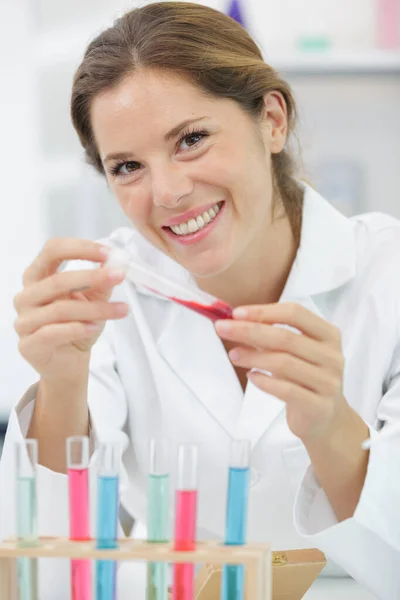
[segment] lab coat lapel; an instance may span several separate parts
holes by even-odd
[[[308,186],[304,186],[305,192],[301,238],[301,243],[284,290],[279,301],[298,303],[322,318],[327,318],[326,301],[328,297],[326,293],[344,284],[355,275],[355,241],[352,223],[337,211]],[[253,448],[274,422],[285,415],[285,403],[255,386],[249,381],[235,431],[235,437],[249,439]]]
[[[243,397],[243,391],[221,341],[217,335],[213,323],[196,313],[157,295],[150,291],[138,286],[137,290],[140,295],[152,297],[166,304],[165,320],[161,335],[156,341],[156,347],[159,355],[183,386],[182,398],[194,399],[201,403],[210,416],[231,436],[238,416]],[[132,237],[132,250],[129,246],[127,250],[166,276],[192,286],[197,286],[194,278],[183,267],[155,248],[135,231]],[[180,387],[165,391],[165,395],[179,393]],[[163,393],[159,396],[162,401]]]
[[[252,450],[257,443],[275,420],[282,414],[285,409],[285,403],[273,396],[259,389],[249,380],[246,389],[244,399],[238,420],[236,425],[234,437],[238,439],[245,439],[250,440]]]
[[[170,308],[170,315],[162,335],[157,343],[158,350],[170,367],[183,382],[186,387],[204,407],[212,418],[216,420],[227,433],[232,436],[243,399],[243,392],[233,367],[211,321],[179,305],[173,304]]]
[[[176,375],[178,388],[170,390],[160,388],[160,399],[169,394],[180,394],[189,401],[194,399],[201,403],[211,418],[215,419],[224,430],[231,436],[243,398],[243,392],[232,365],[211,321],[182,306],[162,297],[138,285],[136,290],[140,295],[155,298],[166,305],[165,316],[161,334],[155,342],[158,354],[168,367],[168,371]],[[154,248],[136,232],[133,238],[133,249],[127,248],[132,254],[136,254],[139,259],[164,275],[185,284],[196,287],[196,282],[189,272],[169,257]]]

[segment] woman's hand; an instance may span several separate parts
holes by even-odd
[[[63,261],[81,259],[103,264],[107,259],[106,248],[93,241],[65,238],[50,240],[25,272],[23,278],[23,290],[13,299],[18,316],[15,322],[15,328],[20,338],[19,349],[22,355],[40,375],[43,380],[51,381],[72,379],[79,370],[86,367],[91,348],[103,330],[106,320],[124,318],[128,312],[128,306],[123,303],[110,303],[109,298],[114,286],[122,282],[124,273],[104,268],[85,270],[58,272],[59,267]]]
[[[298,304],[292,303],[277,303],[275,304],[243,307],[233,310],[233,320],[224,320],[216,322],[216,329],[221,338],[236,345],[229,353],[230,359],[235,366],[250,369],[255,368],[270,372],[270,376],[262,373],[254,372],[248,374],[249,379],[259,388],[283,400],[286,404],[288,426],[294,434],[305,442],[327,434],[340,422],[342,412],[348,405],[343,395],[343,379],[344,361],[341,349],[341,335],[339,329]],[[288,325],[298,330],[302,334],[277,326],[276,324]]]

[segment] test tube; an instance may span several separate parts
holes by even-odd
[[[178,451],[178,477],[176,493],[175,522],[174,549],[181,551],[190,551],[195,549],[196,535],[197,507],[197,483],[198,449],[196,445],[190,444],[180,444]],[[192,600],[194,596],[194,563],[175,563],[173,571],[173,600]]]
[[[110,442],[103,444],[100,448],[99,457],[97,525],[97,548],[101,549],[108,548],[117,548],[117,535],[119,504],[119,480],[121,447],[119,443]],[[112,560],[98,560],[96,564],[96,600],[115,600],[116,588],[116,562]]]
[[[16,444],[16,486],[17,530],[18,546],[23,547],[35,546],[38,541],[37,516],[37,489],[36,472],[38,460],[38,440],[28,438]],[[38,596],[37,575],[37,559],[19,558],[17,562],[18,572],[18,587],[20,600],[37,600]]]
[[[75,436],[67,438],[67,461],[69,488],[69,519],[70,539],[76,541],[90,540],[89,494],[89,475],[88,471],[89,459],[89,438],[85,436]],[[91,600],[91,565],[90,560],[72,559],[71,564],[71,600]]]
[[[231,444],[230,461],[228,480],[227,506],[226,513],[226,526],[225,545],[242,545],[246,543],[246,536],[250,472],[249,464],[250,458],[250,442],[246,440],[232,440]],[[223,571],[221,595],[221,600],[243,600],[244,596],[244,569],[243,565],[224,565]]]
[[[169,442],[164,438],[153,438],[150,442],[150,454],[148,480],[148,510],[147,519],[148,541],[155,543],[166,543],[169,539],[169,484],[170,479],[169,474],[170,467]],[[168,564],[165,562],[154,562],[148,563],[147,570],[147,600],[168,600]]]

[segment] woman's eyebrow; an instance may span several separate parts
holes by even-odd
[[[165,135],[165,141],[169,141],[178,135],[181,131],[187,127],[192,124],[208,118],[210,118],[206,116],[202,116],[204,117],[200,117],[193,119],[189,119],[182,122],[176,126]]]
[[[190,125],[208,118],[210,118],[206,116],[193,119],[188,119],[182,122],[176,126],[165,135],[164,138],[167,142],[174,138],[183,130]],[[106,163],[112,160],[123,160],[132,159],[132,152],[117,152],[106,155],[103,162]]]
[[[124,161],[122,160],[132,159],[132,153],[130,152],[119,152],[115,153],[111,153],[106,156],[102,162],[106,163],[112,160],[119,160]]]

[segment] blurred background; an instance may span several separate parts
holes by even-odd
[[[10,409],[35,379],[35,373],[17,353],[17,336],[13,331],[14,311],[11,298],[21,289],[21,274],[49,237],[66,235],[96,239],[127,222],[102,179],[84,164],[79,144],[69,120],[69,101],[72,77],[88,41],[127,9],[139,5],[133,0],[0,0],[0,172],[1,176],[0,261],[2,280],[0,287],[0,447]],[[305,175],[339,210],[348,215],[368,211],[383,211],[400,218],[400,0],[243,0],[240,6],[245,25],[262,48],[266,59],[292,84],[300,109],[299,136]],[[201,3],[228,13],[232,3],[228,0],[208,0]]]

